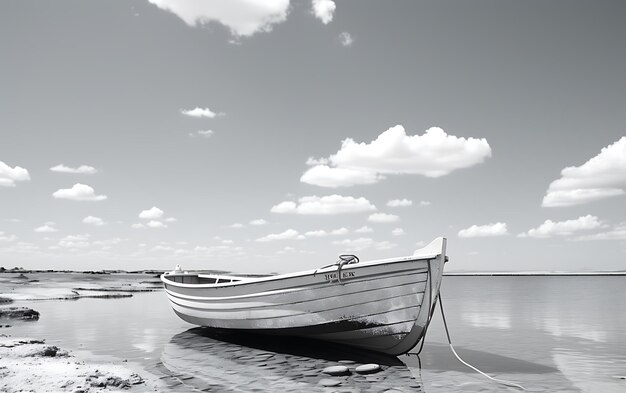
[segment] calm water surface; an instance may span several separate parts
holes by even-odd
[[[82,350],[139,363],[150,372],[163,376],[172,390],[181,391],[208,389],[215,391],[334,391],[319,386],[320,370],[341,360],[351,360],[357,363],[375,362],[386,366],[384,372],[367,377],[353,375],[342,379],[342,389],[378,392],[394,388],[401,391],[450,392],[496,392],[517,390],[492,383],[456,361],[450,353],[439,311],[435,315],[420,357],[412,355],[393,358],[348,351],[331,345],[284,339],[273,340],[251,336],[215,336],[203,329],[196,329],[179,319],[171,310],[163,292],[138,293],[127,299],[82,299],[75,301],[22,301],[15,304],[29,306],[41,312],[41,320],[33,323],[20,323],[2,331],[12,335],[42,338],[65,349]],[[626,277],[445,277],[441,292],[454,346],[463,358],[484,371],[500,378],[518,382],[531,392],[626,392]]]

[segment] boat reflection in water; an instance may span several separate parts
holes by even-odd
[[[285,392],[296,391],[300,392],[329,391],[325,384],[340,383],[330,390],[372,392],[380,392],[388,390],[422,392],[422,383],[401,360],[396,357],[360,350],[331,343],[299,338],[268,336],[215,331],[207,328],[193,328],[174,336],[164,348],[158,370],[169,376],[166,381],[173,390],[186,391],[190,390],[250,392],[275,391]],[[382,371],[368,375],[360,375],[355,372],[357,365],[375,363],[382,366]],[[349,368],[351,374],[344,376],[331,376],[323,373],[324,368],[343,364]]]

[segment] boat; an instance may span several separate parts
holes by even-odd
[[[185,271],[178,266],[174,271],[164,273],[161,277],[168,298],[175,313],[186,322],[211,329],[260,334],[294,336],[333,342],[396,356],[411,351],[425,335],[439,293],[446,256],[446,238],[438,238],[409,256],[361,262],[355,255],[341,255],[336,263],[313,270],[261,277],[242,276]]]

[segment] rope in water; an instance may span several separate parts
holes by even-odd
[[[439,303],[440,309],[447,338],[449,346],[452,352],[459,361],[463,364],[484,376],[493,381],[500,384],[520,389],[525,391],[526,389],[522,386],[516,383],[504,380],[499,379],[492,377],[466,362],[458,355],[453,346],[451,340],[450,335],[445,316],[442,301],[441,292],[440,290]]]

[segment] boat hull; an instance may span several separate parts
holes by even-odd
[[[445,239],[442,240],[441,252],[436,255],[420,256],[345,265],[340,270],[336,265],[314,271],[213,285],[189,284],[174,282],[176,275],[162,276],[167,295],[176,314],[191,324],[219,329],[227,329],[265,334],[297,336],[330,341],[394,355],[408,352],[417,344],[424,334],[428,324],[431,309],[438,294],[445,258]]]

